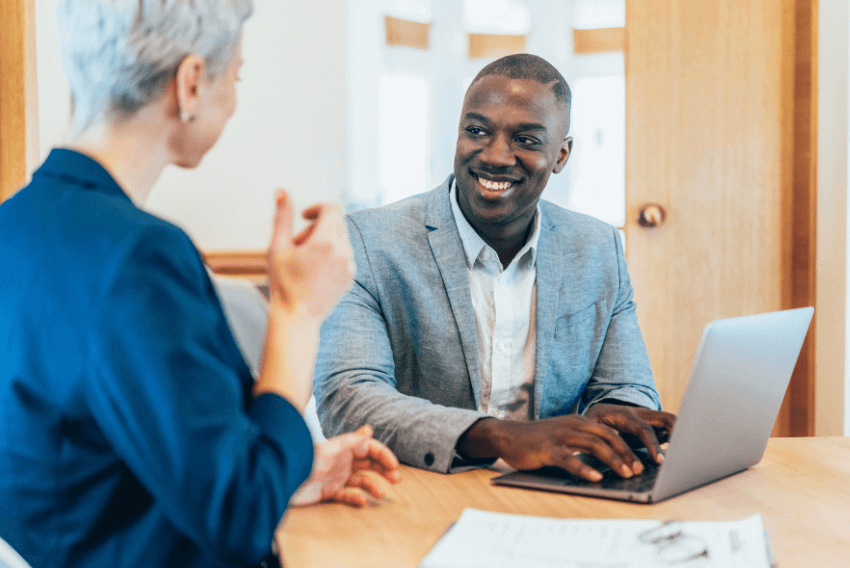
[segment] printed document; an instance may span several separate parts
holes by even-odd
[[[662,524],[659,520],[591,519],[559,519],[497,513],[465,508],[460,518],[447,532],[420,564],[420,568],[648,568],[669,566],[667,555],[671,550],[657,544],[642,541],[639,535]],[[773,562],[760,514],[746,519],[728,522],[684,522],[680,524],[682,538],[699,542],[705,554],[674,565],[684,568],[691,567],[770,568]]]

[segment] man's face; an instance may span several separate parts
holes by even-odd
[[[530,79],[513,79],[502,76],[485,76],[475,83],[466,94],[461,115],[454,167],[458,192],[458,203],[465,216],[478,231],[492,236],[509,235],[526,230],[534,215],[539,198],[551,174],[562,171],[570,152],[572,139],[566,137],[568,127],[564,108],[549,86]]]

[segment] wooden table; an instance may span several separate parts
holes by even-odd
[[[701,520],[738,520],[759,512],[770,535],[779,567],[850,567],[850,438],[771,438],[763,461],[747,471],[658,504],[643,505],[490,485],[489,479],[498,473],[483,469],[449,476],[402,466],[403,481],[389,489],[385,501],[360,510],[336,503],[290,510],[277,534],[286,568],[340,568],[373,567],[415,568],[465,507],[509,513],[568,518],[627,518]]]

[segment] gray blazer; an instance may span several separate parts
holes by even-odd
[[[357,267],[356,280],[323,326],[313,386],[324,434],[331,436],[371,423],[377,438],[389,446],[404,463],[445,473],[463,464],[454,451],[457,440],[475,421],[488,415],[478,411],[479,373],[476,326],[463,247],[452,213],[449,195],[453,175],[435,190],[381,208],[355,211],[347,216]],[[633,295],[618,230],[600,221],[541,200],[541,229],[537,257],[537,337],[533,413],[536,419],[583,411],[589,404],[610,397],[655,409],[661,408],[644,343],[638,326]]]

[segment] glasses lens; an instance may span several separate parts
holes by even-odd
[[[708,551],[704,542],[698,538],[683,535],[676,539],[668,542],[659,547],[659,555],[662,561],[666,564],[678,564],[691,561],[700,558],[708,558]]]
[[[640,541],[647,543],[658,544],[677,539],[681,534],[681,523],[677,521],[668,521],[658,526],[645,532],[640,535]]]

